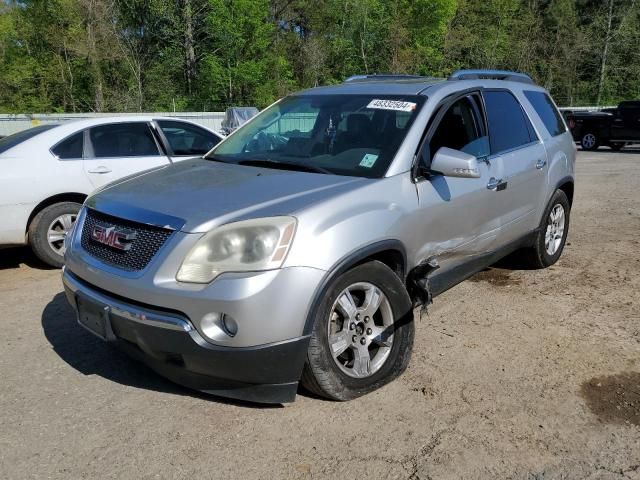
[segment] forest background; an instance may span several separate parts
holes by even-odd
[[[252,105],[262,108],[288,93],[303,88],[340,82],[352,74],[390,72],[445,77],[458,68],[496,68],[526,72],[550,91],[560,106],[612,105],[623,99],[640,99],[640,1],[631,0],[163,0],[0,0],[0,113],[180,111],[220,111],[229,106]]]

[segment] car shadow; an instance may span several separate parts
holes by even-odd
[[[595,150],[585,150],[579,147],[579,152],[590,153],[616,154],[634,154],[636,155],[640,153],[640,146],[634,146],[626,147],[620,150],[614,150],[610,148],[606,147],[602,147]]]
[[[530,265],[527,261],[523,256],[521,251],[516,251],[504,257],[488,267],[488,269],[498,269],[515,271],[524,270],[536,270],[537,268]]]
[[[37,258],[29,247],[8,247],[0,249],[0,270],[14,268],[18,268],[22,265],[25,265],[35,269],[46,270],[53,270],[56,268],[46,264]]]
[[[189,389],[173,383],[162,377],[145,365],[128,357],[125,353],[92,335],[77,324],[74,310],[68,303],[65,295],[61,292],[55,295],[42,312],[41,322],[45,336],[57,354],[70,366],[84,375],[97,375],[119,384],[164,393],[188,396],[218,403],[257,409],[282,408],[280,404],[260,404],[213,396]]]

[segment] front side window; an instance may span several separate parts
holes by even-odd
[[[314,171],[333,174],[376,178],[384,175],[411,126],[426,97],[411,95],[402,96],[380,95],[310,95],[288,97],[262,112],[214,149],[208,157],[213,160],[273,168]]]
[[[529,101],[544,124],[549,133],[553,137],[566,132],[566,128],[561,116],[551,99],[546,93],[537,91],[524,91],[524,95]]]
[[[157,122],[169,144],[174,155],[178,156],[199,155],[203,155],[213,148],[221,140],[216,135],[198,127],[184,122],[175,121],[159,120]]]
[[[488,139],[486,135],[481,113],[481,105],[477,96],[469,95],[458,100],[447,110],[436,129],[429,143],[431,159],[441,147],[445,147],[465,152],[478,157],[488,156]]]
[[[160,153],[147,123],[141,122],[132,122],[130,123],[121,123],[98,126],[90,129],[90,138],[95,158],[127,157],[158,156]]]
[[[500,90],[496,91],[485,91],[484,95],[492,154],[496,154],[526,145],[536,140],[534,136],[535,134],[528,119],[525,115],[520,104],[512,94],[507,91]]]
[[[60,159],[81,159],[83,156],[84,132],[79,132],[62,141],[53,147],[51,151]]]

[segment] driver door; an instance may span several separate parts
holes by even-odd
[[[440,267],[434,280],[442,274],[482,259],[484,255],[494,250],[500,227],[500,218],[495,213],[495,195],[491,187],[494,181],[501,178],[502,163],[500,158],[495,158],[490,162],[485,160],[489,153],[489,144],[482,103],[479,93],[473,92],[464,95],[441,107],[442,111],[437,113],[429,129],[419,157],[425,170],[429,171],[431,160],[442,146],[474,155],[480,159],[478,163],[480,178],[464,178],[448,177],[432,172],[416,182],[419,204],[417,215],[420,243],[418,258],[424,259],[435,257]],[[432,287],[436,292],[441,288],[433,283]]]

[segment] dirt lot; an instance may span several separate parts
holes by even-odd
[[[24,248],[0,251],[0,478],[357,478],[468,478],[579,479],[640,478],[640,153],[603,152],[579,155],[577,190],[568,245],[559,264],[545,271],[526,271],[510,267],[487,270],[442,295],[417,323],[416,348],[408,371],[394,383],[364,398],[341,404],[316,399],[302,393],[291,406],[267,408],[202,396],[172,385],[78,328],[62,294],[59,271],[43,269]]]

